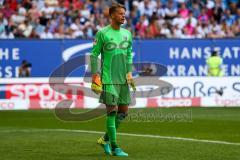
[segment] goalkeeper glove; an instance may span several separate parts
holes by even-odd
[[[132,77],[132,73],[130,71],[127,75],[127,83],[130,85],[134,92],[136,91],[136,86],[134,81]]]
[[[130,84],[130,85],[134,92],[136,91],[136,86],[134,80],[132,80]]]
[[[91,90],[97,94],[100,94],[102,91],[102,83],[99,75],[98,74],[94,74],[93,76],[92,74],[92,79]]]

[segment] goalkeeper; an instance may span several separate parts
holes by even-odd
[[[116,133],[119,126],[121,122],[127,115],[128,111],[128,107],[131,101],[129,88],[129,84],[134,87],[133,83],[132,74],[132,37],[131,33],[127,30],[120,27],[125,21],[125,14],[126,8],[122,5],[117,3],[112,5],[109,9],[109,16],[111,19],[111,24],[103,28],[97,32],[96,36],[91,53],[91,61],[92,83],[92,89],[95,93],[100,94],[100,103],[106,104],[106,110],[107,114],[106,121],[106,132],[104,136],[100,138],[97,142],[102,145],[104,150],[106,154],[110,155],[119,156],[129,156],[121,149],[117,143]],[[98,66],[98,58],[99,54],[101,57],[101,70],[100,75],[97,70]]]

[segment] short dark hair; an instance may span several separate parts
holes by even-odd
[[[211,56],[218,56],[218,52],[217,51],[213,51],[211,54]]]
[[[110,15],[115,12],[118,8],[121,8],[125,10],[126,12],[126,9],[124,5],[117,3],[113,3],[111,7],[109,9],[109,15]]]

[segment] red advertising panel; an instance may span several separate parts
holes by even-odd
[[[61,90],[61,93],[52,89],[50,85],[46,83],[39,83],[35,84],[7,84],[6,87],[6,99],[15,100],[24,100],[29,101],[29,109],[40,109],[45,108],[50,109],[55,108],[58,103],[63,100],[71,100],[74,102],[71,107],[78,108],[82,108],[83,106],[83,101],[84,93],[80,90],[75,87],[67,87],[61,84],[57,84],[53,85],[54,88],[58,88],[58,90]]]

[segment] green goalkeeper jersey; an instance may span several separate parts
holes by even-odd
[[[91,70],[92,74],[94,74],[98,72],[98,57],[101,53],[101,79],[103,84],[125,84],[126,82],[126,75],[127,73],[132,71],[132,37],[131,33],[127,30],[123,28],[121,28],[118,30],[113,29],[110,24],[97,32],[96,36],[91,53],[90,60],[91,58]]]

